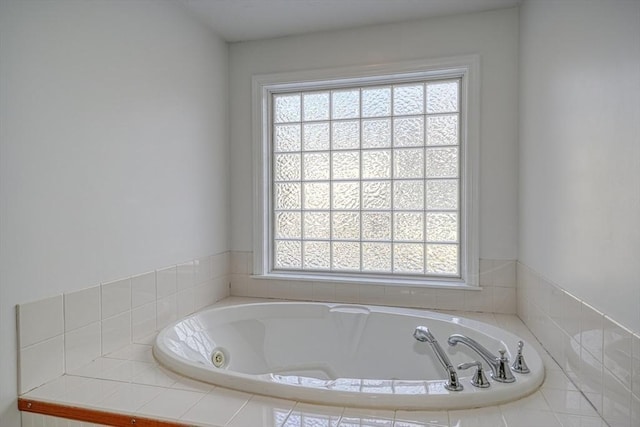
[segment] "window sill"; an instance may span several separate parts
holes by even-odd
[[[470,285],[459,279],[444,280],[430,279],[421,279],[390,277],[352,276],[344,275],[304,274],[287,273],[272,273],[266,274],[249,275],[252,279],[265,280],[296,281],[323,282],[327,283],[388,286],[396,286],[443,289],[469,291],[479,291],[483,289],[480,286]]]

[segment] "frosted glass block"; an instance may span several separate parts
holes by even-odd
[[[424,231],[423,233],[424,225],[424,213],[402,212],[396,212],[394,215],[394,232],[393,241],[423,241]]]
[[[322,210],[329,209],[330,205],[330,184],[325,182],[319,183],[303,183],[303,207],[306,211],[307,209]]]
[[[394,209],[399,210],[424,210],[424,181],[396,181],[394,184],[394,197],[393,201]]]
[[[332,146],[334,150],[351,149],[358,149],[360,146],[360,121],[341,121],[332,123]]]
[[[333,209],[352,210],[360,208],[360,186],[359,182],[335,182],[333,185]]]
[[[391,87],[381,87],[379,88],[368,88],[362,90],[362,117],[374,117],[391,116]]]
[[[383,179],[391,177],[391,150],[368,150],[362,152],[362,174],[364,179]]]
[[[394,178],[424,178],[424,149],[398,149],[394,151]]]
[[[407,117],[405,118],[398,118],[394,119],[394,127],[393,134],[394,132],[393,144],[395,147],[424,146],[424,121],[423,117]]]
[[[437,113],[458,112],[458,81],[448,82],[431,83],[427,84],[427,113],[430,114]]]
[[[360,244],[355,242],[332,242],[333,255],[332,266],[334,270],[360,270]]]
[[[360,151],[341,151],[341,152],[332,152],[332,165],[333,179],[337,180],[346,179],[358,179],[360,176]]]
[[[299,239],[301,236],[301,212],[276,212],[275,219],[275,239],[281,239],[285,238]]]
[[[424,273],[424,245],[415,243],[399,243],[393,245],[393,268],[394,272],[409,273]]]
[[[294,125],[275,125],[274,135],[275,143],[275,152],[284,152],[299,151],[301,146],[301,127],[298,123]]]
[[[281,184],[275,184],[275,210],[291,210],[300,209],[301,191],[299,183],[285,183]]]
[[[366,242],[362,244],[362,271],[379,272],[391,272],[391,244],[387,243],[382,243]]]
[[[303,149],[307,151],[314,151],[327,150],[330,148],[329,143],[329,122],[324,123],[308,123],[303,125]]]
[[[459,162],[458,153],[458,148],[452,147],[450,148],[430,148],[426,150],[426,176],[429,178],[454,178],[458,177],[458,166]]]
[[[387,212],[377,212],[373,213],[367,212],[362,212],[362,240],[380,240],[387,241],[391,240],[391,214]]]
[[[342,91],[332,91],[332,119],[341,119],[358,118],[360,115],[360,90],[344,90]]]
[[[428,210],[453,210],[458,208],[458,185],[457,180],[439,180],[437,181],[427,181],[427,187],[426,206]]]
[[[452,115],[434,116],[429,116],[427,119],[427,145],[459,145],[458,134],[458,117],[457,113]]]
[[[372,120],[362,120],[362,148],[383,148],[391,146],[391,123],[390,119],[376,119]]]
[[[445,245],[427,244],[427,254],[426,267],[427,273],[436,274],[443,274],[458,275],[458,249],[457,245]]]
[[[296,181],[300,180],[300,154],[275,154],[275,172],[274,181]]]
[[[356,212],[334,212],[332,215],[332,225],[333,229],[332,238],[338,240],[360,240],[360,214]]]
[[[299,269],[301,266],[301,241],[291,241],[275,240],[275,268],[284,269]]]
[[[364,210],[387,210],[391,209],[391,181],[367,181],[362,183],[362,201]]]
[[[300,111],[301,109],[300,94],[291,94],[287,95],[278,95],[274,96],[274,123],[298,122],[301,118]]]
[[[330,216],[329,212],[304,212],[303,217],[304,221],[303,226],[303,237],[306,239],[330,239]]]
[[[394,115],[403,115],[422,114],[424,111],[424,84],[414,84],[412,85],[394,86]]]
[[[458,238],[458,230],[457,213],[427,213],[426,220],[427,241],[436,242],[457,242]]]
[[[324,120],[329,120],[329,92],[322,92],[320,93],[311,93],[303,94],[303,117],[305,121]]]
[[[318,270],[330,270],[330,242],[306,241],[303,244],[303,265],[303,269]]]
[[[303,180],[330,180],[330,171],[329,152],[321,152],[319,153],[304,153],[303,158]]]

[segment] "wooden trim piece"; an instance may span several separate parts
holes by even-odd
[[[35,413],[69,419],[117,427],[190,427],[186,424],[157,420],[151,418],[139,417],[135,415],[129,415],[97,410],[38,401],[24,398],[18,398],[18,409],[22,411]]]

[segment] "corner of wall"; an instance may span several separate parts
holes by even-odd
[[[101,356],[107,356],[131,344],[152,345],[157,332],[177,320],[229,296],[230,292],[230,256],[229,251],[161,268],[150,272],[23,304],[17,305],[18,337],[18,395],[23,394],[66,373],[76,371]]]
[[[640,403],[640,335],[629,330],[607,315],[602,313],[547,279],[523,263],[517,262],[517,314],[576,386],[587,398],[594,407],[611,426],[628,426],[639,415]]]

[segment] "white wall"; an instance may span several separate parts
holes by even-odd
[[[520,107],[519,260],[542,276],[637,332],[640,326],[640,2],[634,1],[525,1],[521,7],[520,22]]]
[[[518,9],[504,9],[491,12],[323,33],[260,41],[230,44],[230,108],[232,220],[231,245],[234,251],[252,251],[252,213],[251,96],[251,78],[253,74],[386,63],[416,59],[445,57],[477,53],[481,55],[481,108],[480,222],[481,258],[517,259],[517,240],[517,71]]]
[[[15,405],[16,387],[16,366],[15,305],[206,255],[228,251],[228,180],[227,95],[228,45],[183,10],[178,2],[150,1],[123,2],[101,1],[75,1],[35,2],[3,0],[0,4],[0,118],[1,122],[0,169],[1,252],[0,257],[0,425],[10,427],[20,425]]]

